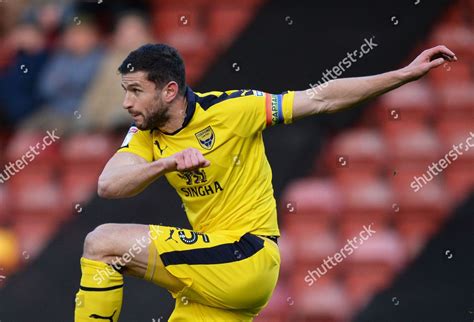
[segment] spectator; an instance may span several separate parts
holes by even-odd
[[[147,28],[150,24],[147,17],[137,12],[133,12],[129,11],[121,15],[118,19],[112,38],[112,44],[107,53],[98,75],[92,83],[80,108],[81,118],[74,123],[76,130],[109,130],[130,124],[130,117],[122,108],[123,92],[120,86],[120,76],[117,72],[118,67],[129,52],[144,44],[152,41],[151,31]]]
[[[48,56],[45,45],[45,35],[35,23],[22,23],[14,28],[7,38],[6,45],[13,54],[13,61],[8,64],[3,71],[0,72],[0,110],[7,124],[12,126],[33,112],[39,106],[40,102],[39,96],[36,87],[40,73],[47,60]]]
[[[43,71],[39,84],[39,93],[44,102],[44,106],[21,126],[24,129],[47,129],[56,128],[61,132],[68,129],[75,118],[75,113],[79,108],[82,100],[99,67],[104,55],[104,51],[99,42],[99,35],[93,22],[82,17],[75,20],[75,24],[67,25],[61,40],[61,46],[58,51],[51,59]]]

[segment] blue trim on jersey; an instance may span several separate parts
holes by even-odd
[[[239,90],[230,94],[230,95],[224,92],[222,92],[219,96],[211,94],[205,96],[199,97],[201,96],[196,95],[196,99],[197,101],[200,105],[203,110],[206,110],[215,105],[223,101],[234,98],[242,97],[242,93],[244,97],[245,96],[253,95],[253,92],[250,90]]]
[[[282,109],[282,95],[280,94],[281,95],[277,95],[278,109],[278,123],[280,124],[284,123],[284,119]]]
[[[182,125],[181,127],[172,133],[160,132],[166,135],[174,135],[181,131],[182,129],[186,127],[189,122],[190,122],[193,115],[194,115],[196,104],[196,100],[197,96],[188,85],[186,88],[184,96],[186,97],[187,101],[186,115]]]

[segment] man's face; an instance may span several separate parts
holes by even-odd
[[[148,80],[146,72],[139,71],[122,75],[122,86],[125,91],[125,97],[123,102],[123,106],[132,117],[136,126],[141,130],[149,130],[153,128],[159,128],[165,125],[170,118],[169,113],[170,106],[163,101],[161,97],[162,90],[157,89],[155,83]]]

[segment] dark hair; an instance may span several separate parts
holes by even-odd
[[[161,88],[169,82],[174,80],[178,85],[180,94],[183,95],[185,91],[185,69],[183,60],[176,49],[165,44],[146,44],[131,52],[118,68],[119,73],[123,75],[129,73],[139,71],[147,72],[147,79],[155,83],[158,88]]]

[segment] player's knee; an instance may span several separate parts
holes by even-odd
[[[94,260],[103,261],[106,256],[111,255],[107,253],[107,240],[108,234],[112,233],[113,224],[104,224],[97,227],[92,231],[88,233],[86,237],[84,242],[83,257]]]

